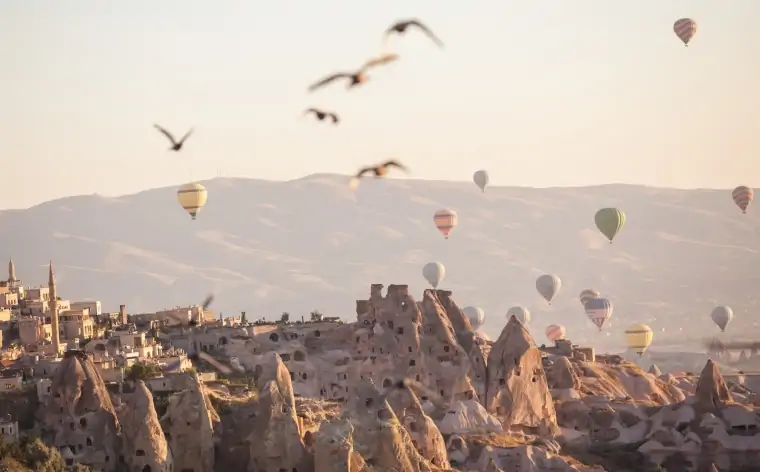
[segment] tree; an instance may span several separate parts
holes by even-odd
[[[288,323],[290,318],[290,317],[289,313],[285,312],[283,312],[281,316],[280,321],[284,323]]]
[[[322,321],[323,317],[323,315],[317,310],[315,310],[310,313],[310,318],[312,322],[315,322]]]
[[[133,381],[140,380],[144,381],[161,375],[162,373],[161,368],[157,364],[144,362],[137,362],[127,370],[127,378]]]
[[[0,470],[7,470],[13,472],[62,472],[67,469],[62,457],[56,448],[49,448],[38,438],[25,437],[16,443],[8,443],[0,441]],[[79,464],[74,464],[72,470],[79,472],[89,472],[90,469]]]
[[[245,324],[247,323],[246,316],[246,312],[244,311],[242,312],[241,313],[241,318],[240,322],[241,324]]]

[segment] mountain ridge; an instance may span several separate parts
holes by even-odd
[[[539,339],[548,323],[566,323],[570,339],[597,339],[576,297],[582,288],[594,287],[613,300],[612,334],[601,340],[618,342],[625,322],[648,322],[653,328],[714,330],[708,317],[713,304],[730,304],[738,316],[729,329],[750,323],[747,314],[758,306],[754,288],[760,278],[750,269],[760,261],[757,245],[758,223],[750,208],[745,216],[732,203],[729,189],[667,189],[627,184],[611,184],[589,187],[489,187],[484,194],[472,183],[402,179],[365,179],[355,194],[348,189],[348,175],[313,174],[303,178],[280,182],[242,178],[218,178],[201,181],[209,190],[209,202],[193,222],[177,204],[173,186],[114,197],[91,195],[64,197],[21,210],[0,211],[0,243],[15,260],[18,275],[27,283],[46,282],[44,266],[52,258],[64,298],[100,298],[108,311],[125,302],[132,313],[198,302],[209,292],[217,292],[217,309],[228,315],[246,310],[248,318],[275,317],[287,310],[295,320],[313,309],[352,320],[355,299],[367,298],[369,283],[403,283],[419,298],[426,284],[420,272],[424,263],[439,259],[448,269],[442,288],[451,289],[459,306],[480,305],[487,313],[486,331],[493,336],[501,330],[507,308],[521,303],[533,311],[532,328]],[[629,221],[611,246],[592,224],[596,209],[616,205],[626,212]],[[551,308],[540,299],[533,284],[536,277],[545,272],[557,273],[564,285]],[[432,213],[447,206],[459,212],[459,225],[446,242],[433,226]]]

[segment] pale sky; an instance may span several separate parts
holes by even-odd
[[[493,185],[570,186],[621,182],[680,187],[729,187],[760,184],[758,175],[760,45],[759,0],[540,0],[536,1],[456,0],[276,0],[1,0],[0,5],[0,157],[4,160],[2,208],[17,208],[72,194],[118,195],[217,175],[287,180],[318,172],[351,173],[364,164],[396,157],[406,162],[417,179],[469,180],[476,169],[488,169]],[[351,69],[380,51],[382,31],[395,20],[415,16],[426,22],[447,45],[442,51],[416,30],[393,42],[402,59],[396,64],[373,72],[371,82],[348,93],[340,84],[309,94],[305,87],[334,70]],[[169,143],[151,127],[155,121],[181,135],[192,125],[197,129],[180,154],[166,152]],[[338,128],[300,117],[302,109],[314,105],[337,111],[345,120]],[[687,49],[672,32],[672,23],[681,16],[695,18],[700,28]]]

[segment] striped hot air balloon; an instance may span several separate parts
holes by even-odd
[[[545,334],[548,340],[553,343],[556,343],[557,340],[564,339],[566,334],[566,330],[564,326],[560,325],[552,324],[546,328]]]
[[[198,212],[203,208],[207,200],[207,190],[200,184],[196,183],[184,184],[178,189],[177,194],[178,201],[184,210],[191,216],[192,220],[195,220]]]
[[[598,297],[596,298],[592,298],[587,301],[584,306],[586,315],[598,328],[601,331],[607,320],[611,317],[613,310],[613,306],[609,299]]]
[[[732,195],[733,200],[743,213],[746,213],[746,210],[754,198],[754,193],[753,189],[745,186],[738,186],[733,190]]]
[[[601,293],[594,289],[584,289],[580,294],[579,298],[581,303],[584,307],[587,301],[593,298],[597,298],[601,297]]]
[[[697,25],[695,21],[691,19],[687,18],[681,18],[676,21],[673,26],[673,29],[675,33],[684,44],[686,47],[688,44],[695,34],[697,29]]]
[[[626,341],[629,348],[641,356],[651,344],[653,340],[653,332],[651,328],[644,324],[635,324],[628,328],[625,332]]]
[[[451,231],[456,227],[458,223],[458,219],[457,214],[455,211],[448,209],[444,209],[436,212],[434,216],[434,222],[437,228],[443,235],[447,240]]]

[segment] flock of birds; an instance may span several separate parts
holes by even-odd
[[[346,91],[367,83],[370,78],[368,71],[395,62],[399,58],[398,54],[387,52],[377,57],[371,58],[355,70],[335,72],[309,85],[307,91],[312,92],[343,80],[346,84]],[[589,318],[601,331],[614,310],[611,302],[594,289],[585,289],[579,296]],[[626,222],[625,212],[617,208],[601,208],[594,217],[598,229],[611,243]],[[183,185],[177,193],[181,205],[194,219],[206,201],[206,190],[198,183]],[[355,191],[361,179],[368,175],[378,178],[385,178],[393,168],[409,173],[408,168],[397,160],[393,159],[360,168],[350,181],[350,188]],[[418,29],[440,48],[444,47],[443,42],[423,23],[416,19],[407,19],[396,22],[386,29],[383,36],[386,43],[392,35],[403,35],[411,29]],[[652,342],[653,332],[647,325],[636,324],[625,331],[628,347],[641,355]],[[550,303],[561,287],[561,280],[554,274],[544,274],[536,280],[536,289]],[[436,226],[446,239],[457,224],[457,214],[453,210],[445,209],[436,212],[433,219]],[[686,47],[697,31],[697,22],[688,18],[681,18],[674,22],[673,31]],[[731,192],[734,202],[744,214],[754,197],[753,189],[740,185]],[[434,288],[440,283],[446,271],[441,262],[432,262],[423,267],[423,275]],[[304,115],[312,115],[320,122],[328,120],[335,126],[341,121],[337,112],[311,107],[304,110]],[[187,139],[192,135],[192,128],[178,140],[167,130],[156,123],[155,128],[171,142],[169,150],[177,152],[182,150]],[[723,330],[733,317],[733,313],[728,306],[716,307],[711,315],[716,324]],[[546,330],[546,336],[551,342],[564,338],[566,331],[562,325],[550,325]],[[530,312],[523,307],[518,306],[510,309],[506,316],[516,316],[524,325],[530,321]],[[480,170],[473,174],[473,182],[484,192],[489,180],[488,171]],[[482,324],[483,311],[476,307],[468,307],[464,310],[476,324]],[[204,309],[212,303],[213,295],[204,301]]]
[[[386,53],[377,57],[371,58],[356,70],[335,72],[319,80],[308,87],[308,91],[312,92],[342,79],[347,81],[346,88],[348,90],[366,83],[370,78],[368,71],[374,68],[395,62],[400,57],[396,53]],[[394,34],[403,35],[411,29],[417,29],[421,31],[442,49],[445,45],[424,23],[416,19],[406,19],[395,22],[384,32],[385,43]],[[408,173],[408,168],[396,160],[388,160],[381,163],[361,168],[350,182],[350,188],[355,189],[362,177],[369,174],[379,178],[386,177],[390,168],[396,168]],[[153,124],[155,128],[165,136],[171,143],[169,150],[177,152],[181,150],[186,140],[192,134],[193,129],[189,130],[181,139],[177,140],[174,135],[165,128],[157,124]],[[310,107],[304,111],[305,116],[311,114],[319,121],[330,120],[335,126],[340,122],[340,118],[336,112]]]

